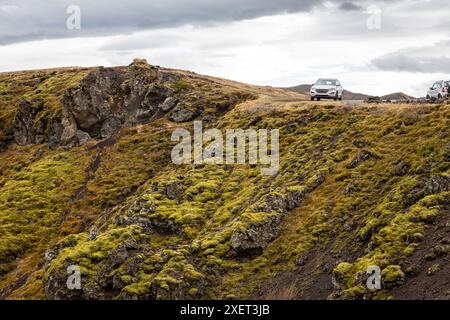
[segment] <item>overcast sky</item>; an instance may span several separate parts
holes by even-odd
[[[321,1],[305,0],[73,0],[0,0],[0,71],[6,71],[66,66],[127,65],[136,57],[146,58],[151,64],[183,69],[255,84],[278,86],[289,86],[313,82],[320,77],[338,77],[348,90],[379,95],[399,91],[422,97],[434,80],[450,79],[450,4],[448,0],[393,0],[388,1],[340,0]],[[75,4],[80,10],[80,29],[75,29],[77,20],[72,9]]]

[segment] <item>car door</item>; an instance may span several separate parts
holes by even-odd
[[[337,89],[336,87],[339,96],[341,96],[343,91],[343,89],[341,85],[340,81],[337,81],[336,83]]]
[[[445,85],[444,81],[441,81],[438,83],[438,87],[436,91],[436,97],[439,97],[439,95],[444,96],[445,96]]]
[[[435,82],[431,88],[430,96],[433,98],[437,98],[440,92],[441,88],[441,83],[439,82]]]

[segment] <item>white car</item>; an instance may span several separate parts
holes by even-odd
[[[311,100],[317,99],[318,101],[322,99],[326,99],[343,100],[343,88],[339,80],[335,79],[320,79],[310,88],[310,96]]]
[[[450,81],[446,81],[440,80],[441,81],[436,81],[433,85],[428,91],[426,96],[427,100],[439,100],[449,95],[450,85]]]

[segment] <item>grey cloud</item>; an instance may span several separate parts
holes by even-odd
[[[400,51],[388,54],[380,57],[373,60],[371,64],[377,68],[386,71],[399,71],[425,73],[450,73],[450,41],[442,41],[433,46],[404,49]]]
[[[363,7],[352,2],[344,2],[338,7],[342,10],[347,11],[362,11],[363,9]]]
[[[373,61],[373,64],[380,69],[386,71],[405,71],[410,72],[433,73],[450,73],[450,57],[410,57],[406,55],[398,54],[400,55],[388,55],[377,59]]]
[[[274,0],[216,0],[212,1],[200,0],[135,0],[131,1],[115,0],[77,0],[20,0],[10,1],[0,0],[0,44],[27,41],[33,39],[68,37],[79,36],[92,36],[110,34],[122,34],[143,29],[173,27],[185,24],[219,23],[289,12],[297,12],[311,10],[317,1],[311,0]],[[76,32],[66,29],[67,9],[68,5],[77,5],[81,8],[82,18],[82,29]]]
[[[51,38],[64,38],[68,37],[125,34],[138,30],[161,28],[170,28],[186,24],[197,25],[201,24],[222,23],[285,13],[307,12],[321,5],[323,1],[311,0],[149,0],[95,0],[0,0],[0,45],[18,42]],[[69,5],[79,5],[82,13],[82,30],[76,31],[66,29],[66,20],[68,16],[66,10]],[[357,7],[357,2],[365,2],[361,0],[355,0],[350,3],[344,0],[330,0],[347,10],[353,7]]]

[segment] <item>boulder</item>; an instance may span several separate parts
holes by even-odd
[[[176,98],[172,97],[169,97],[164,100],[164,102],[158,107],[162,110],[166,112],[171,110],[172,109],[176,106],[178,102]]]
[[[245,231],[237,231],[232,234],[230,242],[232,247],[238,254],[245,255],[260,255],[272,240],[278,237],[280,231],[280,227],[282,216],[280,215],[276,215],[271,217],[263,223],[249,226]]]
[[[166,234],[172,234],[181,232],[180,226],[171,219],[152,214],[148,215],[138,214],[133,215],[124,215],[119,217],[117,221],[118,225],[136,225],[141,227],[143,232],[151,234],[151,233]]]
[[[36,123],[36,119],[38,115],[43,109],[44,106],[42,101],[35,100],[31,102],[27,100],[24,99],[20,100],[15,119],[15,125],[13,133],[15,143],[22,146],[25,145],[36,143],[36,135],[43,133],[44,129],[41,125],[41,123]]]
[[[446,191],[450,191],[450,177],[437,175],[426,178],[422,178],[409,190],[404,194],[403,203],[405,207],[409,207],[421,199],[429,195],[436,194]]]
[[[110,137],[119,131],[122,125],[119,119],[118,119],[114,117],[108,117],[103,123],[101,127],[100,134],[101,132],[101,138],[105,139]]]
[[[172,111],[169,117],[170,120],[176,122],[180,123],[181,122],[185,122],[193,120],[196,117],[197,113],[196,111],[193,111],[182,105],[177,105]]]
[[[78,145],[78,135],[77,137],[78,130],[76,122],[72,115],[70,114],[65,110],[63,112],[63,117],[61,123],[63,129],[59,139],[59,141],[63,146],[68,147],[70,148],[75,146]]]
[[[83,145],[88,142],[91,138],[89,134],[80,130],[78,130],[76,136],[77,136],[77,140],[79,145]]]

